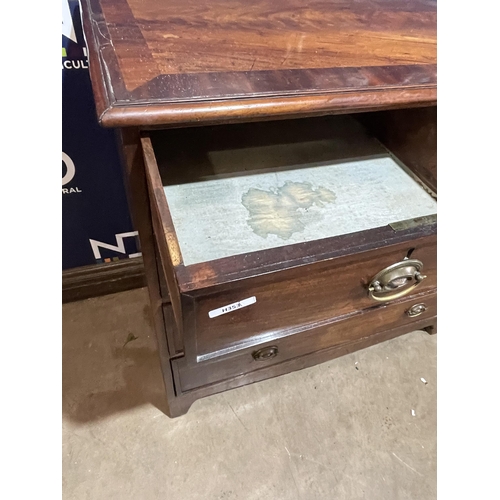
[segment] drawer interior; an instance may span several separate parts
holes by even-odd
[[[355,115],[340,115],[318,118],[158,131],[149,133],[182,262],[186,267],[220,259],[366,231],[401,221],[435,215],[437,210],[435,193],[417,174],[410,161],[404,163],[381,143]]]
[[[393,114],[370,114],[369,119],[364,115],[343,115],[304,119],[180,129],[147,131],[142,141],[150,194],[152,218],[160,262],[171,300],[177,353],[182,353],[183,365],[190,368],[222,359],[274,340],[301,337],[340,319],[384,307],[369,293],[370,283],[382,272],[391,274],[393,267],[410,258],[423,265],[424,281],[420,284],[412,270],[389,283],[397,289],[396,298],[404,295],[410,300],[414,293],[434,293],[436,288],[436,185],[425,181],[435,177],[422,175],[432,170],[432,134],[403,134],[396,140],[388,127],[380,126]],[[433,114],[426,112],[417,127],[433,130]]]

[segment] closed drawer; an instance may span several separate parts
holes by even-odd
[[[189,329],[196,332],[196,343],[193,347],[196,353],[196,362],[208,360],[261,343],[267,339],[292,335],[320,323],[327,322],[333,318],[370,308],[380,303],[370,294],[369,286],[373,278],[383,270],[399,263],[404,263],[407,255],[411,252],[411,261],[417,260],[423,264],[422,272],[426,277],[417,287],[411,278],[407,285],[383,298],[389,298],[407,290],[409,294],[436,290],[436,237],[432,235],[415,240],[355,254],[331,259],[244,279],[231,284],[204,289],[200,294],[186,295],[184,302],[184,312],[189,314]]]
[[[436,315],[436,293],[423,293],[411,298],[373,307],[335,318],[321,324],[311,325],[310,329],[304,330],[299,333],[260,344],[231,355],[199,363],[193,367],[184,359],[172,360],[173,369],[177,372],[180,387],[183,392],[261,370],[288,360],[333,347],[351,344],[365,337],[387,330],[407,325],[409,332],[413,323],[427,319],[432,320]]]
[[[152,132],[142,138],[151,202],[153,224],[161,267],[170,296],[177,341],[176,353],[183,390],[195,387],[186,377],[204,380],[206,366],[225,366],[227,357],[246,356],[251,349],[277,341],[303,346],[304,340],[314,337],[314,350],[323,348],[323,343],[335,345],[341,323],[361,321],[363,315],[374,316],[368,322],[381,328],[402,314],[397,305],[401,299],[414,300],[414,295],[434,293],[436,288],[436,204],[434,194],[350,117],[331,117],[322,120],[288,122],[282,125],[264,124],[225,127],[208,127],[201,130]]]

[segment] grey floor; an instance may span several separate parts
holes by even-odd
[[[141,289],[63,305],[63,499],[188,500],[327,499],[426,500],[436,498],[436,337],[418,331],[321,365],[196,401],[186,416],[170,419],[160,411],[164,404],[162,382],[154,337],[148,315],[147,291]],[[130,333],[138,338],[124,345]]]

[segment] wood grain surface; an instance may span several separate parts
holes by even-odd
[[[243,373],[248,374],[288,360],[333,347],[346,346],[383,331],[403,326],[411,327],[412,323],[426,319],[431,321],[437,314],[436,294],[432,293],[417,294],[407,299],[358,311],[331,319],[328,323],[318,324],[295,335],[277,339],[273,339],[222,358],[215,358],[207,362],[189,365],[185,357],[173,361],[173,365],[178,370],[182,391],[188,391],[197,387],[237,377]],[[277,356],[263,361],[255,361],[252,355],[257,349],[264,349],[271,346],[277,347]],[[415,319],[408,317],[407,312],[414,304],[425,304],[426,310]]]
[[[209,384],[204,384],[203,380],[198,381],[197,388],[184,392],[180,392],[181,382],[180,374],[182,361],[172,360],[172,372],[178,392],[175,398],[175,408],[168,414],[173,417],[181,415],[187,412],[194,401],[212,394],[218,393],[235,388],[285,374],[290,372],[303,369],[356,351],[416,330],[422,329],[433,333],[436,325],[436,317],[430,317],[426,316],[422,319],[417,318],[412,321],[402,320],[399,326],[376,333],[372,333],[367,330],[368,335],[356,340],[344,343],[279,362],[271,363],[262,363],[262,367],[257,369],[246,372],[242,370],[235,376],[224,379],[226,366],[219,373],[223,380]]]
[[[374,113],[365,113],[358,115],[358,119],[362,121],[377,138],[396,156],[411,168],[428,187],[437,193],[437,106],[414,109],[397,110]]]
[[[101,123],[108,126],[177,124],[258,119],[286,114],[306,115],[338,111],[346,108],[371,109],[432,104],[436,99],[436,2],[432,0],[362,0],[355,2],[345,0],[319,1],[284,0],[248,2],[244,0],[168,0],[83,0],[84,28],[89,49],[90,68]]]
[[[111,294],[142,287],[146,285],[146,280],[144,270],[143,259],[141,257],[132,259],[122,259],[118,261],[107,264],[100,264],[85,266],[62,271],[62,303],[71,302],[104,295]]]
[[[297,334],[330,323],[334,318],[373,308],[379,304],[369,297],[367,288],[372,278],[381,270],[404,259],[412,248],[411,257],[423,262],[423,273],[428,277],[410,294],[435,291],[437,282],[436,257],[436,239],[435,235],[422,240],[403,243],[374,250],[360,255],[343,257],[329,261],[307,265],[232,283],[229,287],[215,287],[205,290],[205,296],[198,295],[191,304],[195,318],[193,325],[196,337],[193,347],[197,362],[209,359],[214,359],[250,346]],[[249,298],[256,297],[256,302],[250,306],[213,318],[209,318],[209,311]],[[193,331],[185,327],[186,358],[195,360],[187,345]],[[185,313],[191,308],[187,305]]]

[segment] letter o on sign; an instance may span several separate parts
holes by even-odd
[[[73,178],[75,175],[75,167],[74,163],[71,159],[66,153],[62,152],[62,162],[65,164],[66,168],[66,173],[62,178],[62,184],[63,186],[70,182]]]

